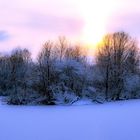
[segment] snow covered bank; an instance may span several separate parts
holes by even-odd
[[[16,106],[0,105],[0,140],[140,140],[140,100],[133,100],[129,101],[125,101],[112,103],[99,104],[78,106],[74,105],[75,106]]]

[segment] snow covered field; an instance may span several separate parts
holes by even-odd
[[[68,106],[16,106],[0,105],[0,140],[140,140],[140,100],[133,100],[129,101],[125,101],[112,103],[98,104],[88,105],[84,105],[76,106],[78,105]]]

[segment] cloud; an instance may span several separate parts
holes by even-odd
[[[26,21],[25,26],[30,29],[38,30],[42,30],[47,33],[49,33],[64,34],[68,35],[75,34],[79,34],[82,28],[84,23],[83,24],[83,20],[78,17],[69,17],[57,15],[48,15],[36,13],[37,14],[31,14]]]
[[[2,30],[0,32],[0,41],[7,41],[10,37],[10,36],[6,31]]]
[[[110,19],[112,21],[108,24],[107,29],[107,31],[111,32],[123,30],[129,33],[134,36],[139,38],[140,36],[140,27],[139,29],[140,21],[140,12],[136,13],[125,13],[118,15],[115,16]]]

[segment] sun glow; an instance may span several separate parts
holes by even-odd
[[[84,19],[85,22],[84,27],[82,32],[82,36],[81,38],[83,42],[84,43],[90,46],[94,47],[99,43],[106,32],[106,25],[108,21],[110,15],[113,10],[113,8],[115,4],[115,2],[111,0],[82,0],[80,3],[80,7],[82,11],[82,15]]]

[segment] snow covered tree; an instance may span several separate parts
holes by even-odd
[[[83,51],[81,46],[75,46],[67,48],[64,59],[63,69],[62,67],[63,74],[65,78],[62,80],[67,87],[74,92],[77,96],[81,96],[83,88],[84,88],[86,81],[85,83],[86,77],[84,76],[86,76],[84,72],[85,72],[86,68],[86,57]]]

